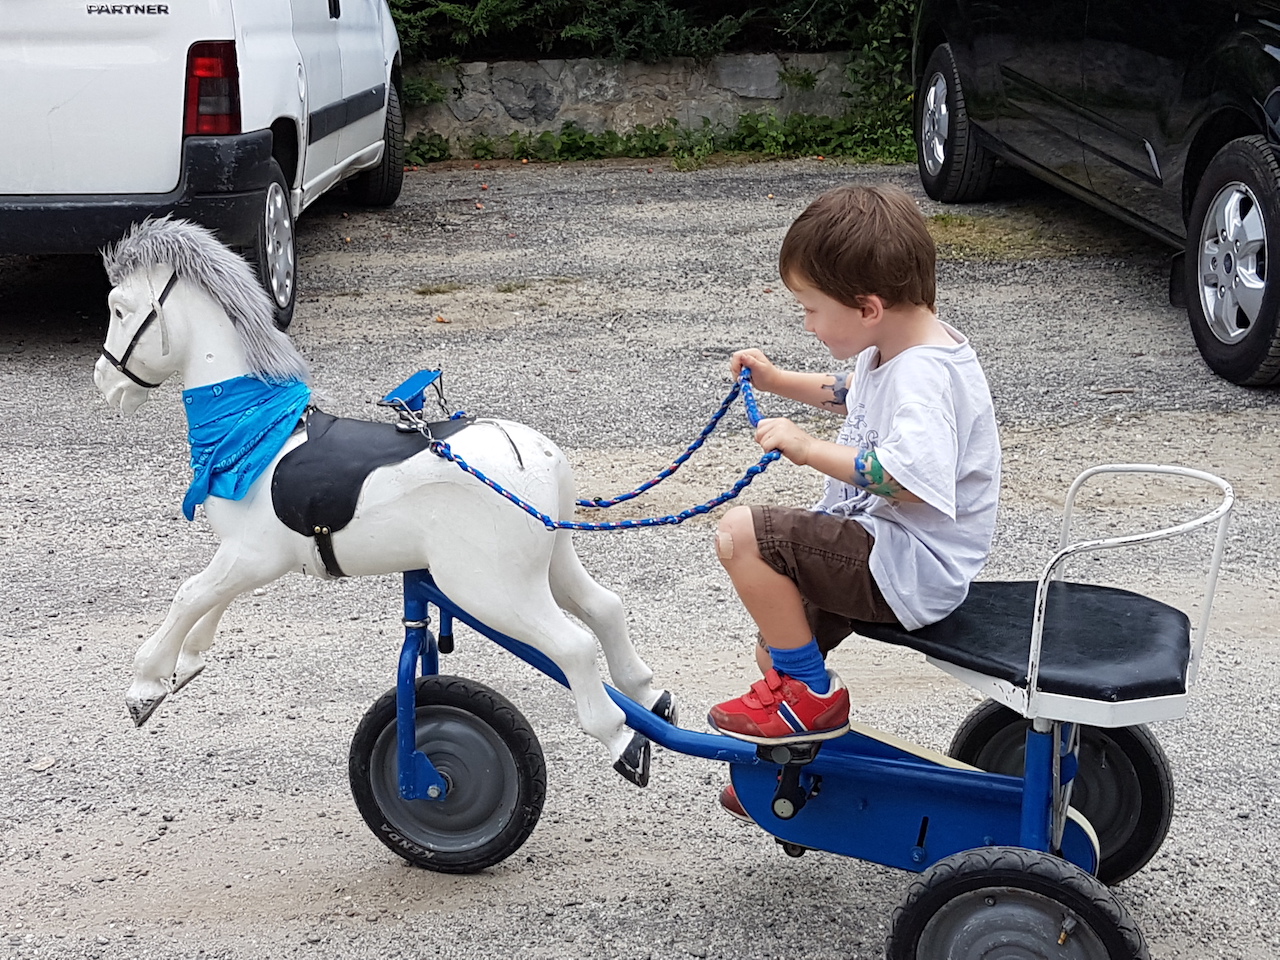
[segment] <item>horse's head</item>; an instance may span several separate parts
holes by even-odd
[[[150,390],[179,372],[188,388],[246,374],[274,379],[308,379],[307,365],[286,336],[274,326],[271,303],[246,261],[216,239],[211,231],[194,223],[165,217],[137,223],[121,241],[103,252],[104,267],[114,287],[108,298],[111,317],[103,352],[95,367],[95,384],[113,407],[130,414],[146,402]]]
[[[177,273],[169,265],[157,264],[132,270],[108,294],[109,325],[102,353],[95,366],[94,375],[95,384],[111,406],[127,414],[133,413],[148,399],[150,390],[158,386],[179,369],[180,359],[173,347],[169,325],[165,317],[165,306],[177,281]]]

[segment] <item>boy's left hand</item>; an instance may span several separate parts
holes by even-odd
[[[755,440],[765,451],[778,450],[790,461],[799,465],[807,465],[814,438],[788,418],[769,418],[760,421],[755,434]]]

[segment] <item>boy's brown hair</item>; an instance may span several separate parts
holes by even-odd
[[[936,247],[919,207],[909,194],[897,186],[840,186],[821,195],[796,219],[784,238],[779,257],[780,274],[784,282],[803,281],[845,305],[857,307],[867,295],[878,295],[888,307],[907,302],[935,310],[936,288]]]

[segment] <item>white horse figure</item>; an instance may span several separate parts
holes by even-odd
[[[359,576],[428,568],[442,592],[480,621],[543,652],[564,672],[576,702],[581,727],[604,744],[620,774],[642,785],[647,779],[648,743],[625,727],[623,712],[609,697],[595,665],[595,638],[565,615],[572,612],[598,636],[613,683],[633,700],[667,717],[675,712],[672,697],[652,684],[653,675],[629,641],[621,599],[589,577],[576,554],[568,529],[554,532],[450,462],[427,451],[373,470],[362,483],[353,517],[344,528],[332,531],[329,547],[343,574]],[[103,352],[94,369],[95,383],[110,405],[128,415],[145,403],[151,390],[176,373],[188,392],[247,376],[268,382],[307,381],[307,364],[273,323],[270,304],[245,262],[198,225],[168,218],[141,223],[102,256],[113,288],[108,298],[111,317]],[[295,532],[279,520],[273,506],[272,475],[283,456],[308,440],[304,431],[295,430],[241,500],[208,496],[205,516],[221,542],[210,564],[180,587],[160,628],[138,650],[126,702],[136,725],[143,724],[164,698],[200,674],[221,616],[235,597],[293,571],[322,577],[329,576],[317,539]],[[551,441],[525,426],[507,421],[479,420],[449,438],[450,447],[467,462],[552,518],[570,518],[575,500],[573,476],[564,455]]]

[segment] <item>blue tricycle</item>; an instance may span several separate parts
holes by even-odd
[[[1172,820],[1173,784],[1168,760],[1146,723],[1184,716],[1198,667],[1234,496],[1230,484],[1204,471],[1164,465],[1097,465],[1078,476],[1067,492],[1060,544],[1037,581],[976,581],[963,605],[945,620],[917,631],[863,623],[859,635],[917,650],[931,663],[989,697],[962,722],[945,755],[860,725],[833,741],[765,746],[678,726],[673,709],[647,709],[610,687],[632,730],[674,751],[726,764],[744,810],[793,857],[815,848],[919,873],[893,916],[886,952],[890,960],[995,957],[1025,957],[1130,960],[1148,956],[1144,937],[1108,887],[1136,873],[1157,853]],[[357,728],[350,750],[349,781],[360,813],[380,841],[411,864],[446,873],[475,872],[511,856],[533,832],[542,811],[546,782],[544,758],[533,727],[505,697],[479,682],[440,674],[440,655],[453,651],[455,623],[464,623],[563,685],[566,678],[545,655],[475,619],[439,591],[428,571],[404,573],[404,638],[396,685],[369,709]],[[1195,629],[1184,612],[1136,592],[1062,579],[1063,564],[1073,556],[1170,538],[1216,523],[1203,606]],[[1071,521],[1078,492],[1094,476],[1135,473],[1178,476],[1217,487],[1222,500],[1203,516],[1147,533],[1071,542]]]

